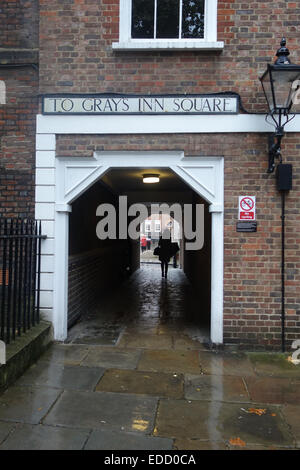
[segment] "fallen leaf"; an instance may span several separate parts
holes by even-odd
[[[288,356],[287,361],[293,363],[295,365],[296,365],[300,364],[300,360],[299,359],[295,359],[291,356]]]
[[[259,409],[253,408],[249,408],[248,411],[250,413],[256,414],[260,416],[266,413],[266,409]]]
[[[272,413],[271,416],[274,417],[276,416],[276,413]]]
[[[229,442],[231,445],[243,447],[246,446],[246,443],[238,437],[239,438],[231,438],[229,441]]]

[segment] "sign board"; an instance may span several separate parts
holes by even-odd
[[[257,222],[255,221],[238,221],[236,225],[236,231],[239,232],[256,232],[257,230]]]
[[[249,196],[245,195],[247,196],[239,196],[239,220],[255,220],[256,218],[256,197],[254,196]]]
[[[42,114],[79,114],[89,115],[106,114],[104,115],[115,114],[127,115],[134,114],[208,114],[237,114],[238,110],[238,100],[237,96],[228,94],[202,95],[172,95],[160,96],[146,95],[142,96],[124,95],[89,95],[81,95],[68,94],[64,95],[44,95],[42,105]]]

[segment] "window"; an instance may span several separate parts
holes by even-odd
[[[145,232],[151,232],[151,221],[145,221]]]
[[[160,221],[155,221],[155,232],[160,232],[161,230],[161,225]]]
[[[197,38],[204,38],[204,0],[193,1],[189,0],[132,0],[131,37],[135,39],[140,38],[144,39],[149,38],[154,39]]]
[[[119,43],[113,43],[113,49],[173,49],[178,50],[191,48],[210,50],[223,48],[223,42],[217,42],[217,0],[120,0],[120,22]]]

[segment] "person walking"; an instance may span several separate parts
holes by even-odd
[[[168,264],[172,256],[172,249],[171,234],[169,229],[165,229],[162,235],[159,240],[158,247],[159,245],[159,259],[161,263],[161,267],[162,277],[163,277],[167,278],[168,268]]]
[[[147,250],[150,250],[151,248],[151,235],[148,234],[146,239],[147,241]]]
[[[145,250],[146,252],[147,240],[145,235],[141,235],[141,249],[143,254],[144,252]]]

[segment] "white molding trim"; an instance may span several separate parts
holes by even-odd
[[[110,168],[135,168],[139,167],[148,168],[158,168],[169,167],[195,191],[205,199],[209,204],[223,208],[223,197],[220,191],[222,187],[218,182],[218,178],[223,176],[219,173],[216,175],[217,168],[222,157],[184,157],[183,151],[150,151],[146,152],[142,151],[113,151],[111,152],[95,152],[93,158],[58,157],[56,160],[56,173],[57,177],[56,196],[61,204],[70,204],[106,173]]]
[[[265,115],[259,114],[239,114],[235,115],[157,115],[153,116],[137,115],[119,115],[109,116],[99,115],[95,116],[69,115],[37,115],[37,141],[39,145],[37,150],[42,150],[40,147],[41,141],[38,134],[43,134],[43,139],[47,145],[43,150],[53,150],[53,144],[55,150],[55,144],[52,140],[46,141],[47,134],[96,134],[100,135],[107,134],[142,134],[191,133],[270,133],[274,132],[274,127],[265,122]],[[294,119],[285,126],[285,132],[300,132],[300,115],[296,115]]]
[[[6,103],[6,85],[4,80],[0,80],[0,105],[5,105]]]
[[[224,47],[224,42],[220,41],[206,41],[202,39],[194,40],[186,40],[174,39],[172,40],[152,40],[153,42],[149,40],[131,40],[112,44],[112,49],[120,51],[125,51],[129,50],[133,51],[146,50],[173,50],[175,51],[190,50],[221,51]]]

